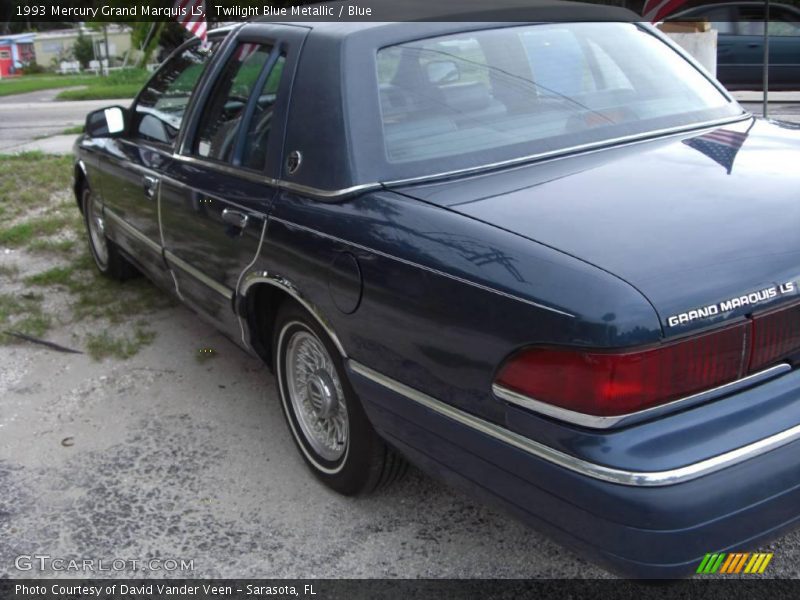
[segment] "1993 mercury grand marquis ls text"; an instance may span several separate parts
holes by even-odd
[[[800,131],[751,117],[685,54],[628,12],[589,7],[590,16],[563,23],[545,11],[531,23],[250,23],[210,34],[208,48],[188,41],[163,64],[128,108],[114,107],[91,114],[76,147],[75,188],[98,269],[116,279],[141,270],[273,367],[288,426],[305,461],[321,481],[345,495],[369,492],[399,476],[407,459],[444,480],[497,502],[526,522],[616,571],[633,576],[674,576],[693,572],[706,552],[757,548],[759,542],[792,526],[800,515],[800,271]]]

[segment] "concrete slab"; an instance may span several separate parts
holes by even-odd
[[[48,154],[68,154],[72,152],[72,148],[75,140],[78,136],[75,134],[67,135],[56,135],[35,140],[9,148],[0,149],[0,153],[18,153],[36,151],[42,152]]]
[[[88,86],[74,86],[70,87],[42,90],[20,94],[16,94],[5,96],[0,96],[0,105],[7,104],[25,103],[48,102],[55,101],[56,97],[63,91],[68,90],[82,89]]]
[[[86,114],[94,110],[113,105],[129,106],[132,100],[100,100],[65,102],[51,101],[57,91],[49,90],[46,94],[42,92],[6,97],[0,103],[0,154],[17,153],[21,151],[42,149],[42,151],[63,154],[70,152],[75,135],[66,136],[60,135],[64,130],[84,123]]]

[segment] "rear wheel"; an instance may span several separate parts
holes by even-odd
[[[334,490],[346,495],[366,494],[390,484],[406,472],[407,463],[378,436],[368,419],[358,398],[347,380],[340,354],[320,325],[303,309],[292,303],[285,303],[280,309],[274,330],[273,353],[279,393],[284,414],[295,442],[305,461],[319,479]]]
[[[85,223],[87,230],[90,252],[100,273],[109,278],[119,280],[124,280],[136,275],[136,270],[107,237],[105,233],[105,222],[101,208],[97,202],[88,185],[84,185],[81,194],[83,213]]]

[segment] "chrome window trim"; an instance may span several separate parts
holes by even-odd
[[[239,168],[217,161],[209,160],[183,154],[172,154],[173,159],[190,164],[206,167],[216,171],[258,183],[271,184],[272,180],[268,177],[243,168]]]
[[[376,182],[355,185],[350,187],[333,190],[326,190],[317,188],[280,179],[273,179],[273,184],[281,189],[301,194],[309,195],[314,197],[328,200],[333,199],[338,199],[362,193],[368,191],[378,190],[383,188],[383,184]]]
[[[112,221],[132,237],[145,244],[150,249],[160,255],[162,251],[162,247],[150,239],[133,226],[126,222],[112,210],[107,207],[104,207],[104,212],[105,216],[110,217]]]
[[[593,429],[604,429],[636,423],[682,408],[687,408],[762,382],[771,379],[791,370],[791,365],[783,363],[732,382],[661,405],[626,414],[611,416],[599,416],[573,411],[538,400],[498,384],[492,384],[492,392],[500,399],[528,410],[572,424]]]
[[[173,154],[174,159],[191,164],[203,166],[219,172],[293,192],[324,199],[335,199],[342,198],[367,191],[379,189],[383,187],[381,183],[369,183],[356,185],[345,188],[333,190],[327,190],[295,183],[258,174],[252,171],[219,162],[183,154]]]
[[[206,275],[168,250],[164,250],[164,256],[169,264],[177,267],[189,275],[198,280],[211,289],[215,291],[230,301],[233,299],[233,290],[219,283]]]
[[[526,163],[562,159],[574,154],[588,154],[624,145],[635,145],[666,137],[672,137],[694,131],[700,132],[709,129],[713,129],[723,125],[741,122],[754,118],[748,112],[734,117],[728,117],[699,124],[685,125],[603,140],[525,156],[483,165],[417,177],[382,182],[383,187],[399,186],[422,183],[456,176],[477,174],[488,171],[509,167],[522,166]]]
[[[600,151],[619,145],[632,145],[647,142],[658,138],[674,136],[693,131],[702,131],[715,128],[722,125],[740,122],[753,118],[749,113],[699,124],[669,128],[594,142],[541,153],[537,153],[503,161],[412,178],[360,184],[345,188],[328,190],[264,176],[227,165],[182,154],[173,154],[173,158],[189,163],[202,165],[226,173],[242,177],[289,191],[327,200],[335,200],[362,193],[390,187],[430,182],[455,176],[476,174],[507,167],[522,166],[529,162],[561,159],[577,153],[585,154]]]
[[[591,478],[615,484],[636,487],[659,487],[675,485],[696,479],[735,465],[781,447],[800,438],[800,424],[757,441],[713,457],[680,467],[661,471],[634,471],[605,466],[575,457],[456,408],[378,372],[350,358],[348,364],[354,372],[414,402],[483,434],[568,470]]]
[[[393,255],[311,228],[278,217],[270,216],[269,220],[281,223],[291,228],[296,228],[331,240],[343,244],[411,266],[470,286],[545,310],[571,318],[577,318],[574,314],[527,299],[454,275]]]
[[[566,158],[574,154],[589,154],[622,145],[634,145],[665,137],[671,137],[694,131],[700,132],[728,124],[736,123],[755,118],[750,114],[745,112],[740,115],[701,123],[667,128],[598,141],[486,164],[410,178],[377,182],[370,182],[337,189],[322,189],[281,179],[273,178],[229,165],[182,154],[176,153],[172,155],[174,159],[192,164],[202,165],[218,171],[240,177],[288,191],[325,200],[338,200],[369,191],[399,186],[431,182],[456,176],[473,175],[503,168],[524,166],[528,163]]]

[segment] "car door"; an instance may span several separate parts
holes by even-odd
[[[281,159],[284,122],[293,70],[306,28],[272,25],[249,25],[241,29],[234,43],[229,44],[212,73],[177,154],[162,178],[160,200],[160,212],[166,260],[175,278],[180,296],[223,330],[235,336],[239,328],[232,302],[242,273],[247,265],[255,259],[265,230],[267,215],[276,189],[272,178]]]
[[[139,266],[158,279],[169,278],[163,263],[158,215],[158,188],[160,173],[170,161],[181,124],[191,95],[216,45],[201,48],[199,43],[190,43],[162,66],[148,82],[135,100],[129,112],[129,125],[124,137],[102,140],[104,150],[99,153],[100,186],[103,200],[105,221],[111,238],[131,256]]]

